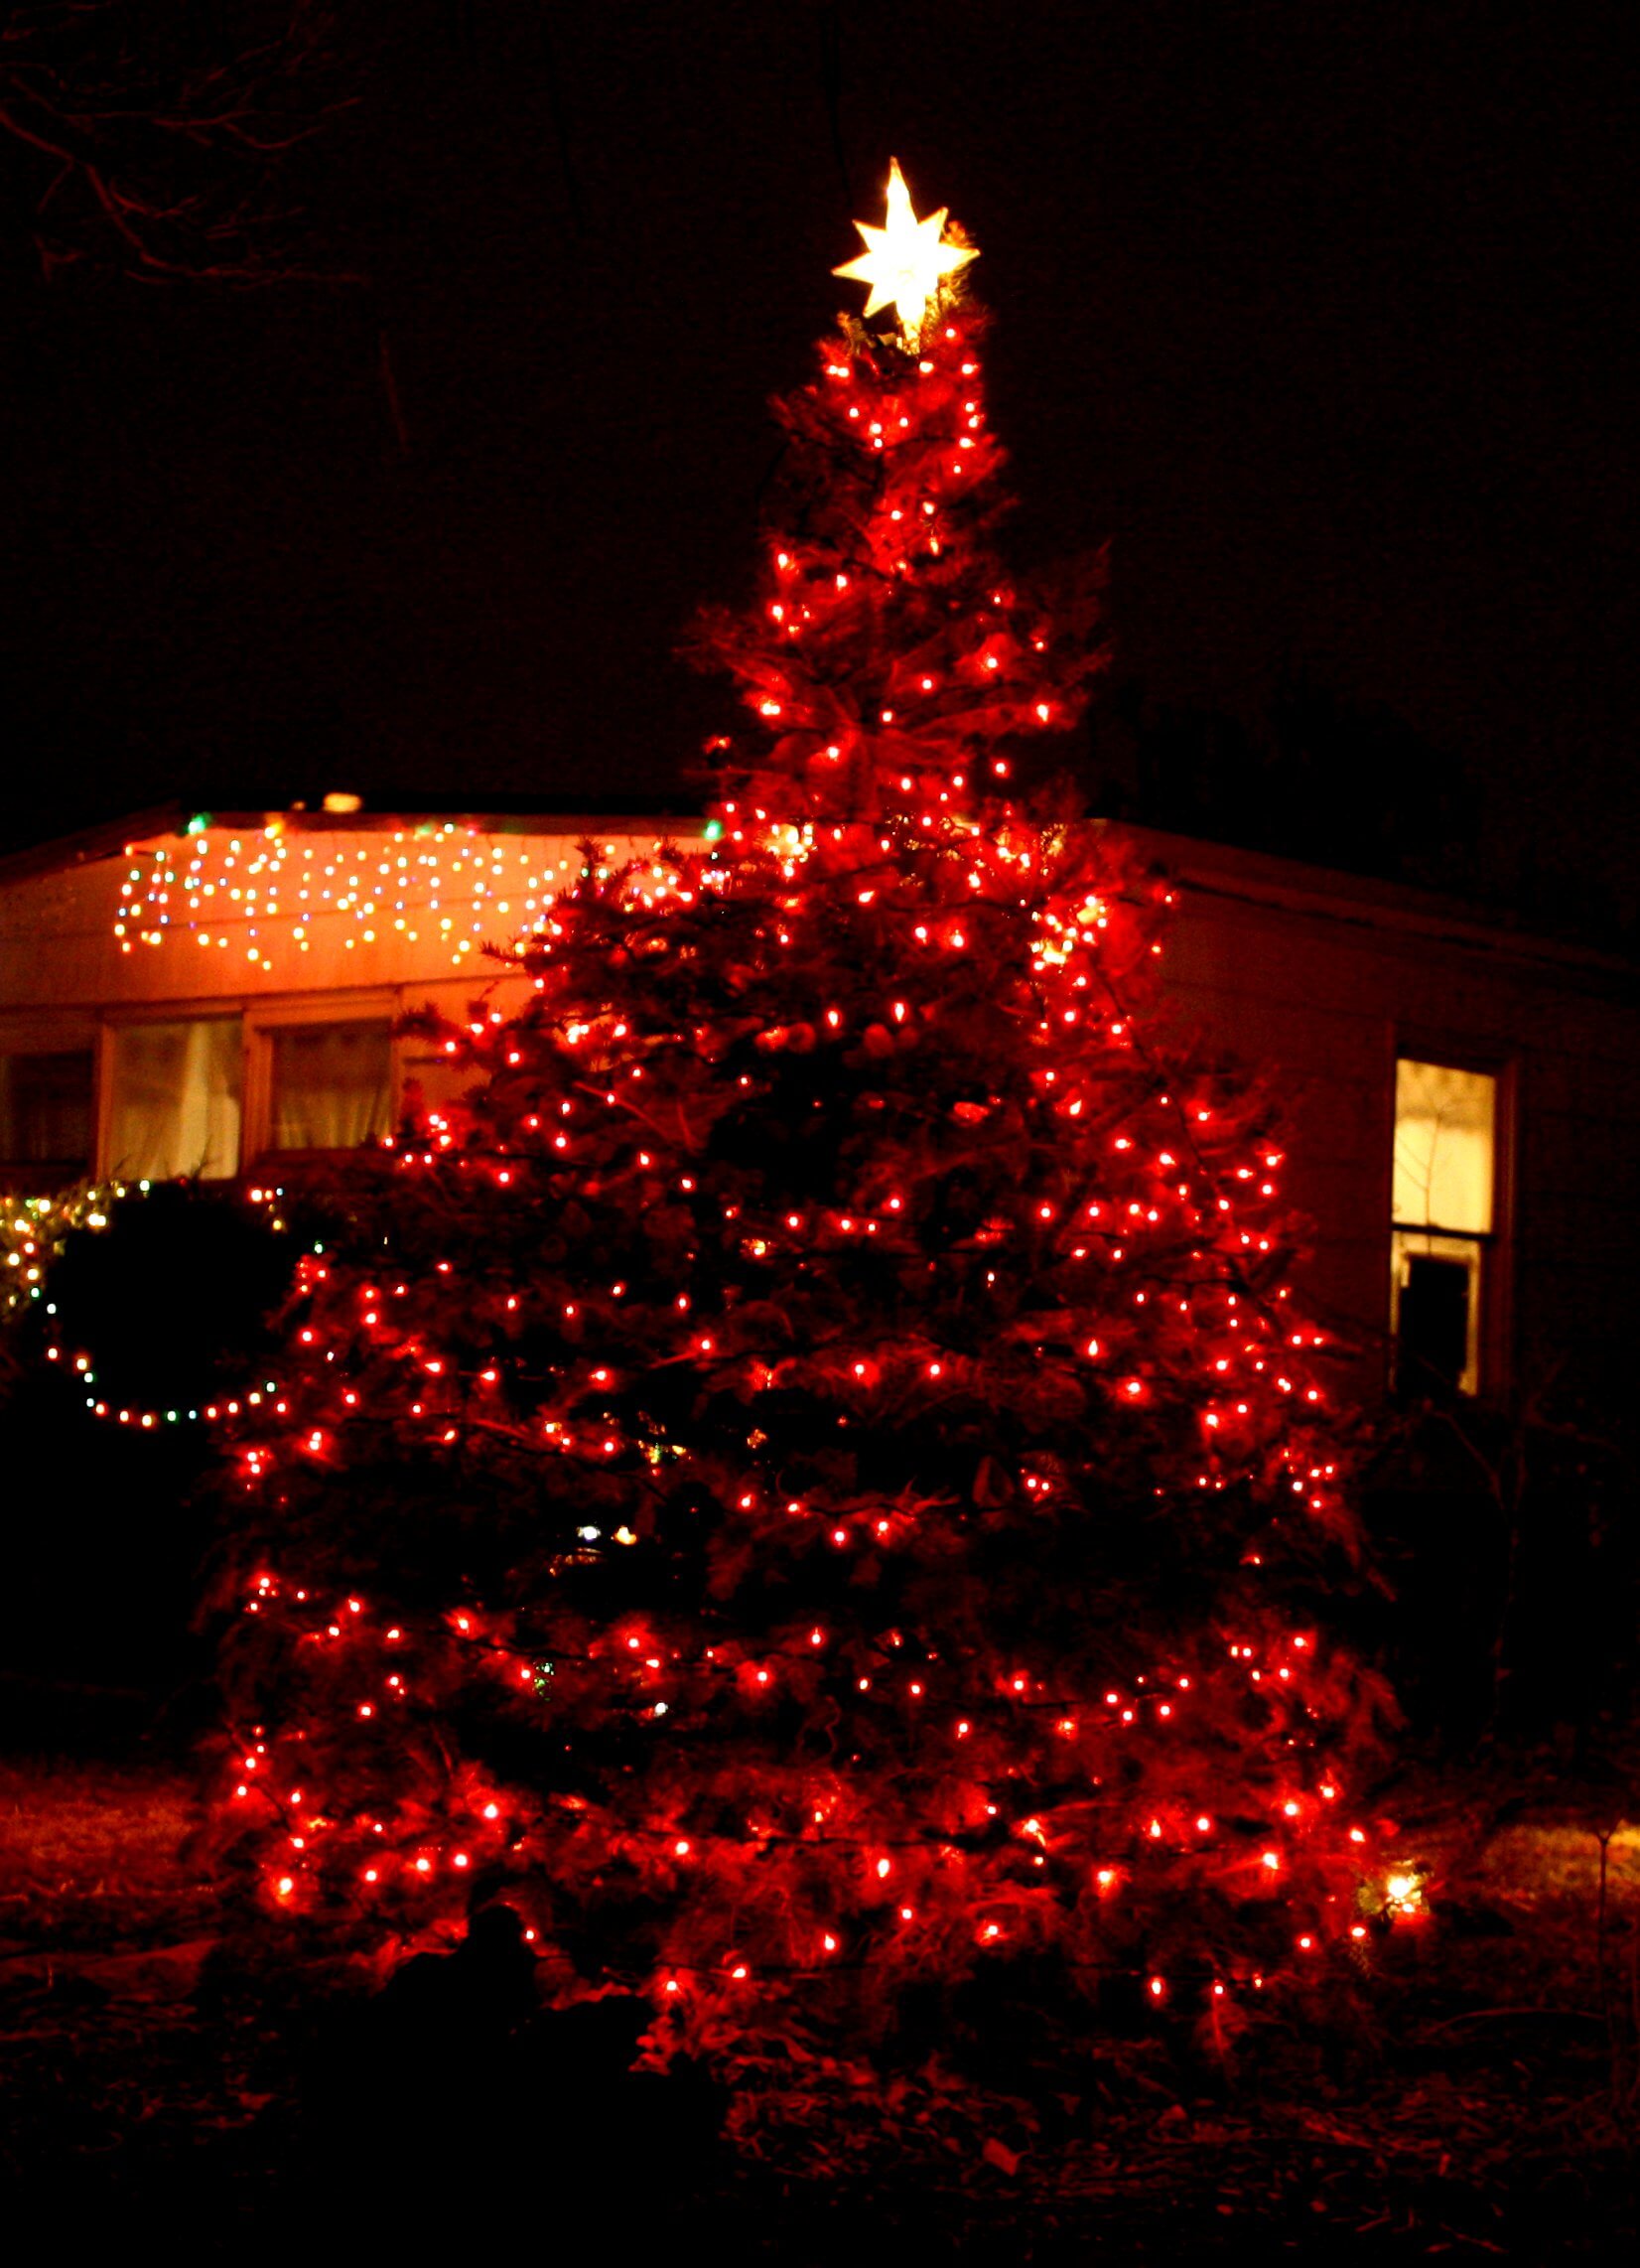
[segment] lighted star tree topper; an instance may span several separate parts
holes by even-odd
[[[977,247],[945,237],[948,208],[918,219],[896,158],[890,159],[886,192],[886,222],[882,228],[858,219],[855,223],[868,250],[832,271],[838,276],[866,283],[869,294],[864,312],[867,320],[891,304],[910,345],[919,345],[924,324],[937,312],[949,280],[978,256]]]

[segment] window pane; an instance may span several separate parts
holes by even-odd
[[[68,1178],[89,1170],[92,1142],[94,1073],[90,1050],[8,1056],[0,1059],[0,1159],[10,1166],[51,1168]]]
[[[1492,1229],[1496,1080],[1490,1075],[1441,1064],[1401,1059],[1397,1064],[1393,1217],[1398,1224],[1425,1224],[1471,1234],[1487,1234]]]
[[[455,1066],[441,1046],[435,1047],[417,1035],[400,1042],[399,1064],[401,1075],[397,1113],[407,1141],[428,1140],[444,1130],[448,1108],[476,1085],[478,1075],[471,1065]]]
[[[273,1031],[273,1106],[272,1147],[276,1150],[347,1149],[391,1132],[391,1025],[390,1021],[288,1026]]]
[[[186,1175],[206,1179],[229,1178],[239,1170],[242,1036],[238,1019],[214,1018],[127,1025],[115,1032],[108,1153],[109,1171],[127,1180],[157,1180]]]
[[[1398,1229],[1393,1236],[1394,1331],[1397,1390],[1417,1396],[1438,1395],[1444,1390],[1479,1391],[1479,1328],[1483,1249],[1479,1240]]]

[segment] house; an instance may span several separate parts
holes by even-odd
[[[1363,1388],[1448,1386],[1489,1397],[1563,1367],[1593,1370],[1632,1334],[1633,1285],[1640,1281],[1640,1185],[1632,1166],[1640,1115],[1640,988],[1627,962],[1516,929],[1430,895],[1209,843],[1130,830],[1177,882],[1179,905],[1165,962],[1167,1003],[1215,1048],[1276,1077],[1294,1130],[1289,1193],[1313,1229],[1302,1285],[1307,1304],[1355,1350]],[[580,866],[586,839],[613,865],[699,836],[699,820],[364,814],[349,797],[335,809],[216,815],[155,812],[0,862],[0,1187],[40,1190],[81,1177],[267,1174],[302,1154],[343,1150],[392,1129],[411,1090],[436,1103],[445,1072],[426,1046],[395,1032],[403,1012],[432,1000],[459,1014],[479,990],[520,985],[483,960],[482,944],[527,922]]]

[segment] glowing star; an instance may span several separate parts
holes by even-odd
[[[836,275],[868,284],[869,294],[864,312],[867,319],[891,303],[905,332],[917,336],[945,278],[960,270],[977,255],[977,247],[942,240],[948,208],[918,220],[896,159],[891,159],[887,188],[886,225],[879,227],[860,221],[854,222],[869,248],[862,255],[833,271]]]

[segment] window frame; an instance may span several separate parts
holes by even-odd
[[[1475,1384],[1471,1399],[1494,1399],[1506,1389],[1511,1374],[1515,1193],[1519,1059],[1502,1048],[1422,1027],[1396,1027],[1390,1033],[1384,1187],[1387,1381],[1393,1391],[1398,1362],[1400,1290],[1396,1267],[1397,1237],[1425,1235],[1435,1241],[1465,1245],[1478,1253],[1479,1298],[1475,1326]],[[1484,1233],[1397,1220],[1393,1204],[1397,1127],[1398,1066],[1404,1060],[1490,1077],[1493,1082],[1492,1227]]]
[[[239,1000],[211,996],[203,1000],[122,1003],[101,1013],[97,1021],[96,1039],[95,1179],[106,1180],[113,1177],[111,1154],[115,1102],[118,1036],[121,1030],[141,1025],[201,1022],[238,1022],[241,1036],[241,1071],[239,1160],[234,1174],[220,1178],[215,1187],[244,1176],[247,1153],[245,1027],[249,1004]]]
[[[245,1180],[309,1160],[349,1155],[334,1151],[276,1150],[271,1147],[273,1088],[273,1034],[293,1026],[385,1021],[390,1025],[389,1078],[393,1113],[398,1111],[404,1075],[399,1023],[406,1009],[398,986],[327,990],[280,999],[222,995],[120,1004],[84,1021],[85,1043],[93,1049],[95,1147],[92,1172],[106,1179],[112,1130],[115,1057],[119,1029],[139,1024],[233,1020],[239,1023],[242,1049],[240,1145],[236,1179]],[[23,1053],[46,1052],[33,1031],[13,1042],[9,1031],[0,1028],[0,1050]]]
[[[94,1177],[99,1154],[97,1149],[103,1075],[96,1016],[70,1010],[60,1018],[55,1015],[49,1021],[38,1014],[0,1016],[0,1056],[9,1059],[89,1054],[91,1062],[90,1153],[83,1174]],[[0,1188],[17,1190],[21,1194],[50,1194],[83,1177],[73,1174],[36,1192],[22,1188],[25,1180],[33,1180],[27,1161],[0,1158]],[[68,1161],[51,1161],[55,1167]]]
[[[282,1001],[247,1002],[243,1009],[245,1052],[241,1173],[269,1174],[298,1166],[301,1162],[352,1155],[351,1151],[275,1149],[271,1142],[274,1119],[274,1036],[277,1032],[305,1026],[386,1022],[390,1029],[388,1065],[390,1133],[398,1117],[404,1077],[399,1023],[405,1011],[397,988],[376,987],[324,992]]]

